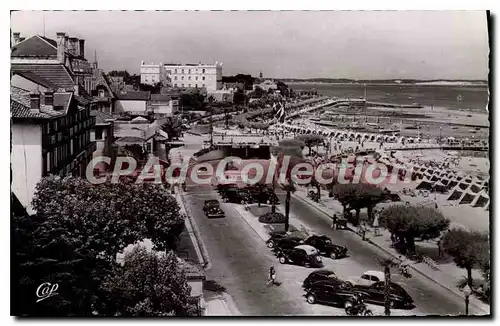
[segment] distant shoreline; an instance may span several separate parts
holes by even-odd
[[[285,83],[292,84],[307,84],[330,85],[345,85],[362,86],[366,84],[368,86],[423,86],[457,86],[480,87],[489,87],[487,82],[482,83],[480,82],[450,82],[446,81],[426,82],[404,83],[399,83],[391,82],[393,83],[375,82],[328,82],[306,81],[284,81]]]

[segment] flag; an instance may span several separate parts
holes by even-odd
[[[278,110],[275,115],[275,117],[280,123],[284,123],[285,118],[285,114],[284,105],[282,103],[278,102]]]

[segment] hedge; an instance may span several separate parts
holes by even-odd
[[[286,220],[285,216],[281,213],[275,212],[276,213],[269,212],[264,214],[259,217],[259,222],[264,223],[271,224],[275,224],[284,223],[287,221]]]

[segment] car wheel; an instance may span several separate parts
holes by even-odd
[[[270,200],[267,200],[266,203],[268,206],[270,204]]]
[[[282,255],[279,259],[279,261],[281,264],[285,264],[286,262],[286,258],[283,256]]]
[[[309,268],[310,267],[310,263],[306,262],[304,263],[304,267]]]
[[[367,309],[364,313],[364,316],[373,316],[373,312],[372,311],[368,309],[368,311]]]
[[[315,302],[315,296],[313,294],[309,294],[307,297],[307,302],[310,304],[314,304]]]
[[[272,240],[268,242],[267,245],[268,248],[273,248],[274,246],[274,240],[273,242]]]
[[[335,252],[331,252],[329,256],[330,258],[335,260],[336,258],[337,260],[337,256]]]
[[[395,306],[395,302],[391,300],[389,304],[389,305],[392,310]]]

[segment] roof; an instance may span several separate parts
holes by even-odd
[[[65,115],[70,104],[71,103],[72,93],[64,93],[58,92],[54,93],[54,106],[41,105],[40,103],[40,110],[32,110],[30,106],[30,92],[16,87],[11,87],[11,117],[19,119],[49,119],[51,118]],[[63,110],[55,110],[54,107],[55,106],[63,108]]]
[[[123,137],[116,140],[115,143],[119,145],[129,145],[138,144],[142,145],[145,141],[145,139],[138,137],[137,137],[125,136],[127,137]]]
[[[305,250],[308,255],[314,254],[318,254],[318,250],[315,248],[309,245],[299,245],[294,248],[299,249]]]
[[[12,47],[11,56],[16,57],[45,57],[43,58],[52,57],[57,57],[57,44],[54,40],[44,37],[38,35],[34,35]]]
[[[106,124],[110,122],[106,120],[114,120],[114,118],[112,115],[96,110],[92,110],[90,113],[91,116],[95,116],[96,118],[96,124]]]
[[[172,97],[170,95],[166,94],[151,94],[151,101],[168,101],[172,100]]]
[[[118,95],[118,99],[121,100],[141,100],[146,101],[150,99],[150,92],[148,91],[127,91],[126,93],[120,94]]]
[[[33,78],[39,78],[31,81],[38,83],[44,87],[43,82],[50,81],[51,84],[58,87],[56,88],[73,89],[75,84],[70,74],[64,65],[60,64],[11,64],[11,70],[14,74],[18,74],[23,76],[28,79]],[[46,87],[55,88],[52,86],[48,86]]]

